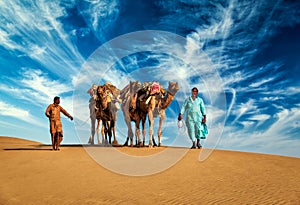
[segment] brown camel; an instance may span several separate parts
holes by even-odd
[[[91,85],[93,86],[86,92],[90,94],[89,105],[90,114],[91,124],[91,131],[89,139],[88,144],[94,144],[94,136],[96,131],[97,129],[97,138],[98,142],[98,144],[101,144],[100,137],[100,124],[101,120],[99,118],[98,121],[96,118],[96,101],[98,97],[97,96],[97,90],[98,86],[95,84]],[[97,128],[95,127],[96,121],[97,120]],[[104,135],[102,140],[103,142],[104,140]]]
[[[169,82],[168,91],[166,95],[164,96],[160,94],[164,94],[164,89],[160,89],[160,92],[157,92],[151,95],[147,95],[143,97],[143,92],[138,92],[136,104],[137,108],[138,111],[145,115],[149,114],[148,115],[149,127],[149,147],[156,146],[155,139],[154,141],[153,134],[153,127],[154,117],[160,116],[158,135],[158,146],[161,146],[162,127],[165,117],[165,113],[166,109],[170,104],[173,100],[175,95],[179,89],[179,84],[176,82]],[[148,88],[148,90],[152,90],[150,89]]]
[[[133,146],[133,133],[131,125],[131,121],[135,122],[135,128],[136,144],[138,147],[141,146],[140,133],[140,123],[142,120],[143,131],[143,135],[146,135],[145,128],[146,115],[141,115],[141,114],[136,108],[132,106],[132,102],[134,99],[135,94],[140,88],[141,90],[141,83],[138,81],[133,81],[135,82],[131,82],[121,90],[121,92],[122,106],[121,106],[125,122],[127,126],[128,130],[126,142],[125,141],[124,146],[128,146],[128,142],[130,138],[130,146]]]
[[[116,87],[109,83],[105,83],[104,85],[100,86],[99,85],[97,89],[96,110],[96,117],[98,121],[98,127],[96,128],[99,128],[100,121],[102,121],[102,133],[103,139],[105,136],[105,143],[106,145],[108,141],[110,145],[111,144],[111,140],[112,134],[114,138],[113,145],[118,145],[118,144],[115,133],[117,116],[118,107],[117,104],[119,102],[119,98],[118,97],[120,93],[120,90],[116,88]],[[109,139],[106,139],[108,135]]]
[[[156,104],[153,117],[159,116],[159,120],[158,137],[158,146],[162,146],[161,145],[162,129],[164,120],[166,115],[166,110],[173,100],[177,92],[179,91],[180,87],[178,83],[176,82],[169,82],[167,94],[165,97],[160,99]]]
[[[150,138],[149,143],[149,147],[156,146],[155,141],[153,137],[153,125],[154,117],[159,115],[160,119],[158,133],[158,145],[161,146],[162,127],[165,117],[165,113],[166,109],[170,104],[174,98],[175,95],[179,89],[179,86],[177,82],[169,82],[168,93],[165,95],[165,91],[160,85],[158,90],[152,91],[154,83],[152,82],[147,82],[142,85],[144,86],[136,86],[138,83],[134,82],[130,84],[130,96],[126,97],[126,102],[122,103],[122,109],[126,123],[128,127],[128,137],[124,145],[128,145],[128,139],[133,137],[130,121],[134,121],[136,125],[136,136],[139,141],[137,145],[141,145],[139,126],[140,121],[142,121],[143,135],[143,146],[145,143],[145,134],[146,136],[145,121],[148,113],[149,127],[149,134]],[[135,85],[135,89],[133,88]]]

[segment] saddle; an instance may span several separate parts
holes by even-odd
[[[152,96],[163,97],[166,93],[166,91],[158,82],[154,81],[152,82],[144,82],[141,87],[141,89],[139,89],[135,95],[132,100],[133,107],[136,105],[138,108],[140,102],[145,101],[145,104],[148,104],[151,99]]]

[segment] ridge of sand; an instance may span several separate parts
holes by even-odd
[[[203,162],[198,161],[199,150],[189,150],[183,159],[167,170],[157,174],[139,177],[134,177],[117,174],[104,168],[93,160],[82,146],[63,146],[61,151],[50,151],[52,147],[36,142],[7,137],[0,137],[0,154],[1,166],[0,177],[1,181],[0,190],[0,204],[113,204],[300,204],[300,159],[296,158],[241,152],[216,150]],[[124,147],[119,147],[120,151],[136,155],[142,155],[141,152],[156,152],[146,148],[141,149]],[[165,148],[154,148],[159,151]]]

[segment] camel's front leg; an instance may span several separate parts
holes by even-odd
[[[148,112],[149,128],[149,148],[152,148],[153,147],[152,143],[153,137],[153,123],[154,119],[153,116],[153,112],[151,111],[149,112]]]
[[[124,146],[128,146],[128,141],[130,138],[130,143],[132,146],[133,140],[133,133],[131,125],[131,121],[129,112],[129,108],[130,100],[126,100],[128,101],[123,105],[122,104],[122,109],[125,122],[127,126],[128,131],[127,136],[126,143],[125,141]]]
[[[97,129],[96,127],[97,132],[97,136],[98,144],[101,144],[100,137],[100,125],[101,121],[99,118],[97,121]],[[103,136],[102,139],[102,144],[104,141],[103,140]]]
[[[135,135],[137,140],[136,144],[138,148],[139,147],[141,146],[140,131],[140,119],[137,119],[135,123]]]
[[[161,110],[160,113],[159,125],[158,132],[158,146],[161,146],[161,140],[162,132],[162,128],[165,117],[165,110]]]
[[[107,124],[107,129],[106,133],[108,134],[109,140],[109,144],[111,144],[112,132],[112,125],[111,121],[108,121]]]
[[[143,146],[145,146],[146,131],[146,116],[147,115],[143,116],[142,121],[142,128],[143,142]]]
[[[156,101],[155,100],[155,96],[152,96],[150,102],[148,109],[148,113],[149,127],[149,147],[152,148],[153,146],[152,142],[153,140],[153,135],[154,119],[153,112],[155,108]]]
[[[112,122],[112,130],[114,139],[113,144],[118,144],[118,142],[116,138],[116,122],[118,117],[118,113],[116,113],[118,112],[114,113],[114,118]]]
[[[116,138],[116,121],[114,121],[112,122],[113,126],[112,124],[112,130],[114,139],[113,144],[118,144],[118,142]]]
[[[94,140],[95,130],[95,126],[96,118],[91,117],[91,132],[88,143],[90,144],[94,144]]]
[[[106,122],[104,121],[102,121],[102,127],[101,131],[102,135],[102,142],[103,144],[107,144],[107,133]]]

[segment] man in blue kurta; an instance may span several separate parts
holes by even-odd
[[[195,86],[192,90],[192,95],[188,98],[185,101],[183,105],[179,114],[178,119],[179,120],[183,119],[183,115],[186,111],[186,124],[188,132],[188,134],[192,142],[193,143],[191,148],[194,149],[196,148],[196,138],[197,140],[197,146],[199,149],[202,147],[200,143],[200,139],[205,139],[206,137],[206,131],[207,131],[205,126],[206,120],[206,112],[204,103],[202,99],[203,98],[198,97],[198,90]]]

